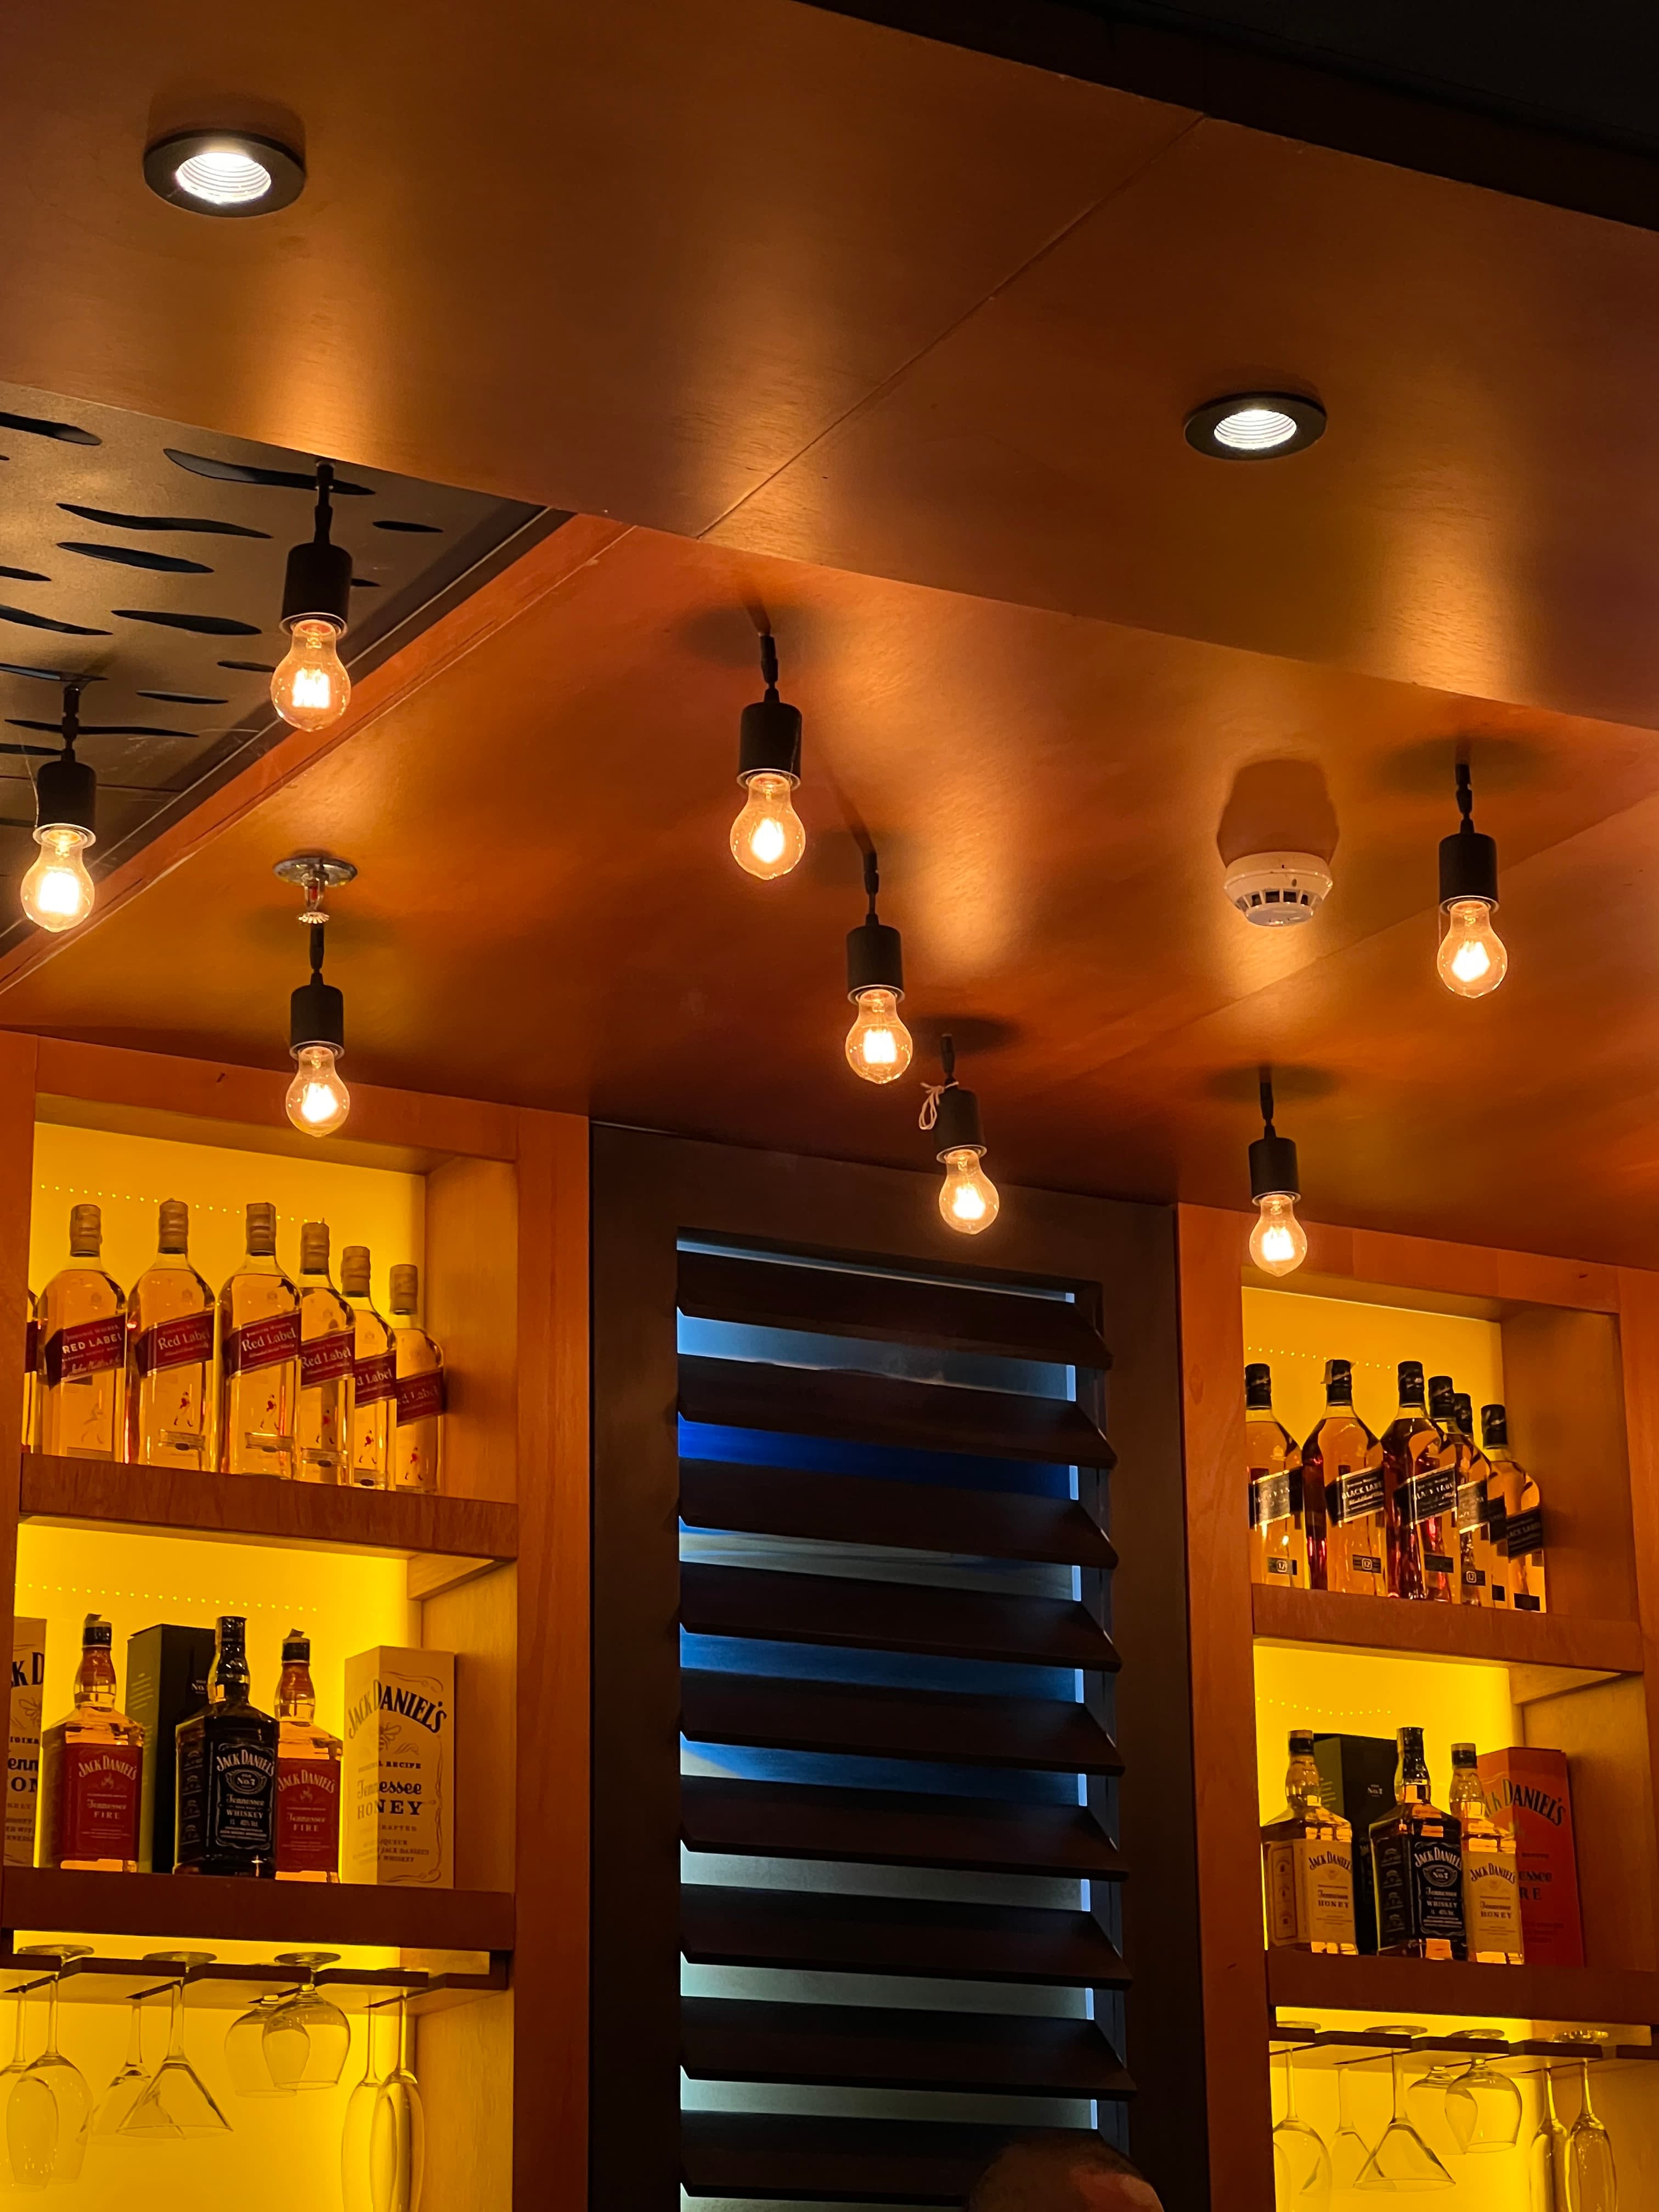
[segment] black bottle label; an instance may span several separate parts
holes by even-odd
[[[1303,1484],[1300,1468],[1252,1476],[1251,1484],[1251,1525],[1264,1528],[1275,1522],[1300,1515],[1303,1501]]]
[[[1327,1483],[1328,1518],[1336,1526],[1380,1511],[1383,1504],[1383,1480],[1381,1467],[1345,1470]]]
[[[1460,1842],[1437,1829],[1418,1828],[1373,1839],[1380,1948],[1387,1950],[1414,1941],[1444,1941],[1456,1948],[1463,1946],[1462,1857]]]
[[[1422,1556],[1422,1565],[1425,1572],[1451,1575],[1456,1571],[1456,1561],[1449,1555],[1425,1551]]]
[[[1350,1563],[1353,1571],[1381,1575],[1384,1572],[1384,1562],[1381,1557],[1354,1553]]]
[[[1510,1559],[1522,1558],[1542,1550],[1544,1543],[1543,1515],[1540,1507],[1507,1519],[1504,1531],[1507,1555]]]
[[[1442,1468],[1431,1467],[1412,1474],[1402,1486],[1405,1519],[1417,1525],[1451,1511],[1456,1504],[1456,1468],[1449,1466]]]
[[[181,1866],[228,1860],[252,1870],[257,1863],[270,1866],[274,1862],[276,1747],[238,1733],[226,1739],[199,1727],[181,1730],[178,1747],[178,1860]]]

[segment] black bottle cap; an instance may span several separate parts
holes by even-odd
[[[308,1637],[296,1631],[285,1637],[282,1647],[282,1663],[285,1668],[291,1665],[309,1666],[311,1654],[310,1640]]]
[[[1468,1394],[1456,1393],[1454,1396],[1453,1403],[1455,1418],[1460,1429],[1467,1433],[1472,1431],[1472,1401]]]
[[[1431,1410],[1437,1416],[1451,1417],[1455,1394],[1453,1378],[1447,1375],[1437,1375],[1428,1378],[1428,1394]]]
[[[1251,1363],[1246,1366],[1244,1372],[1247,1407],[1265,1407],[1271,1405],[1271,1369],[1267,1363]]]
[[[1485,1405],[1481,1409],[1481,1420],[1483,1437],[1486,1442],[1508,1445],[1506,1407],[1500,1403]]]
[[[1398,1376],[1400,1397],[1402,1403],[1419,1405],[1424,1402],[1424,1382],[1422,1364],[1419,1362],[1407,1360],[1398,1364]]]
[[[1474,1745],[1469,1742],[1455,1742],[1451,1747],[1451,1758],[1454,1767],[1467,1767],[1477,1765],[1477,1755]]]
[[[1351,1361],[1332,1358],[1326,1362],[1324,1378],[1328,1401],[1351,1404],[1352,1387]]]
[[[1315,1740],[1313,1732],[1310,1729],[1297,1729],[1290,1731],[1288,1741],[1290,1755],[1293,1758],[1310,1757],[1313,1753]]]
[[[1406,1726],[1397,1729],[1396,1740],[1401,1754],[1413,1754],[1420,1759],[1422,1755],[1424,1732],[1422,1726]]]
[[[219,1616],[216,1624],[218,1638],[222,1648],[243,1645],[246,1636],[246,1616]]]
[[[82,1650],[111,1650],[112,1643],[112,1626],[109,1621],[95,1614],[88,1614],[83,1625]]]

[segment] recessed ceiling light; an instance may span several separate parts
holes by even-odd
[[[1186,440],[1195,450],[1210,457],[1237,460],[1257,460],[1276,458],[1302,450],[1316,441],[1326,428],[1326,413],[1317,402],[1297,394],[1254,392],[1230,395],[1198,408],[1186,419]]]
[[[173,134],[156,142],[145,150],[144,175],[151,189],[171,204],[214,216],[241,216],[271,212],[292,204],[304,185],[305,172],[301,156],[283,143],[249,132],[195,131]]]

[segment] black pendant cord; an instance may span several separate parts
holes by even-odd
[[[335,472],[332,464],[325,460],[319,460],[316,470],[317,497],[314,515],[314,542],[324,544],[331,544],[331,491]]]
[[[1468,762],[1460,760],[1455,763],[1455,796],[1460,816],[1459,830],[1442,840],[1438,848],[1440,903],[1443,910],[1462,901],[1477,900],[1494,907],[1498,901],[1497,842],[1489,836],[1475,830],[1473,821],[1472,776]]]
[[[321,981],[325,954],[325,924],[319,921],[308,928],[311,979],[313,983]]]
[[[75,744],[80,733],[79,704],[83,684],[76,679],[64,684],[62,722],[64,749],[61,757],[67,761],[75,761]]]
[[[1461,760],[1455,764],[1455,789],[1456,801],[1462,819],[1460,826],[1461,834],[1473,836],[1475,833],[1472,816],[1473,806],[1471,772],[1468,763]]]
[[[1264,1133],[1248,1148],[1252,1201],[1271,1195],[1298,1197],[1301,1190],[1297,1152],[1294,1141],[1279,1136],[1274,1127],[1275,1101],[1271,1068],[1262,1067],[1259,1078],[1259,1097]]]
[[[871,923],[878,923],[877,902],[879,887],[879,873],[877,853],[872,846],[865,851],[863,858],[863,879],[868,902],[866,919]]]
[[[775,640],[769,629],[761,633],[759,641],[761,668],[767,701],[771,703],[778,702],[780,671]]]
[[[1260,1077],[1259,1091],[1261,1109],[1264,1125],[1263,1135],[1271,1138],[1275,1136],[1274,1123],[1274,1097],[1271,1073],[1264,1070]]]
[[[947,1034],[940,1038],[940,1059],[945,1079],[944,1089],[957,1086],[956,1065],[956,1052],[953,1037]]]

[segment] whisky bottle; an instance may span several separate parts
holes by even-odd
[[[276,1211],[271,1203],[255,1201],[246,1206],[246,1257],[221,1291],[218,1304],[218,1357],[221,1379],[220,1461],[223,1472],[290,1477],[295,1474],[295,1424],[299,1382],[300,1328],[299,1293],[276,1260]]]
[[[308,1637],[292,1629],[283,1641],[276,1704],[276,1865],[277,1880],[331,1883],[338,1881],[342,1741],[317,1725]]]
[[[351,1443],[355,1323],[351,1309],[334,1287],[330,1273],[330,1232],[325,1222],[307,1222],[301,1230],[300,1314],[301,1336],[296,1473],[300,1480],[332,1485],[341,1482]]]
[[[1455,1548],[1455,1474],[1453,1454],[1443,1433],[1426,1412],[1421,1364],[1409,1360],[1398,1364],[1400,1408],[1382,1438],[1384,1502],[1390,1595],[1407,1599],[1451,1602],[1457,1587]]]
[[[42,1733],[40,1800],[42,1837],[40,1863],[42,1866],[82,1871],[137,1872],[143,1768],[143,1729],[117,1707],[111,1623],[89,1613],[83,1626],[82,1653],[73,1686],[71,1711]]]
[[[1438,1376],[1429,1378],[1429,1406],[1431,1415],[1441,1429],[1450,1452],[1455,1486],[1454,1525],[1456,1541],[1457,1571],[1456,1600],[1463,1605],[1489,1608],[1492,1604],[1492,1548],[1487,1527],[1490,1466],[1459,1417],[1460,1407],[1467,1418],[1469,1401],[1455,1393],[1450,1376]]]
[[[369,1249],[354,1245],[343,1251],[341,1289],[355,1320],[354,1398],[349,1480],[356,1486],[384,1488],[390,1483],[395,1402],[396,1368],[394,1332],[373,1304]]]
[[[157,1256],[133,1286],[126,1310],[126,1366],[127,1457],[131,1462],[207,1469],[215,1464],[211,1429],[214,1411],[213,1365],[216,1301],[214,1294],[188,1260],[188,1206],[171,1199],[160,1206]]]
[[[441,1489],[447,1390],[441,1350],[418,1323],[419,1271],[412,1262],[392,1267],[390,1281],[396,1374],[392,1454],[392,1487],[434,1492]]]
[[[23,1449],[39,1449],[39,1382],[40,1342],[39,1302],[32,1290],[27,1291],[24,1358],[24,1389],[21,1425],[21,1441]]]
[[[1326,1363],[1326,1413],[1302,1449],[1304,1489],[1322,1492],[1325,1507],[1325,1587],[1351,1594],[1386,1595],[1388,1589],[1381,1443],[1353,1410],[1351,1362],[1334,1358]]]
[[[1294,1730],[1290,1733],[1285,1810],[1261,1829],[1269,1946],[1324,1954],[1357,1954],[1352,1833],[1349,1820],[1327,1808],[1322,1799],[1322,1778],[1315,1760],[1312,1731]]]
[[[1432,1805],[1421,1728],[1407,1727],[1397,1732],[1396,1802],[1392,1811],[1371,1825],[1370,1834],[1380,1954],[1446,1960],[1464,1958],[1466,1952],[1462,1899],[1462,1831],[1458,1820]]]
[[[1537,1480],[1512,1457],[1508,1441],[1506,1408],[1501,1404],[1481,1408],[1483,1441],[1493,1470],[1494,1486],[1501,1492],[1504,1513],[1502,1543],[1510,1604],[1515,1610],[1534,1612],[1547,1611],[1544,1519]]]
[[[275,1874],[275,1807],[278,1723],[250,1703],[245,1616],[221,1616],[206,1707],[179,1724],[176,1733],[177,1784],[175,1873],[273,1878]]]
[[[1473,1744],[1459,1743],[1452,1746],[1453,1778],[1448,1808],[1460,1823],[1463,1863],[1462,1894],[1468,1958],[1480,1964],[1523,1964],[1523,1940],[1520,1911],[1519,1862],[1516,1838],[1492,1817],[1478,1769],[1476,1752]]]
[[[125,1296],[99,1262],[101,1246],[100,1208],[85,1202],[70,1208],[70,1262],[48,1282],[40,1301],[41,1376],[40,1450],[56,1455],[114,1460],[123,1446],[122,1405],[125,1352]]]

